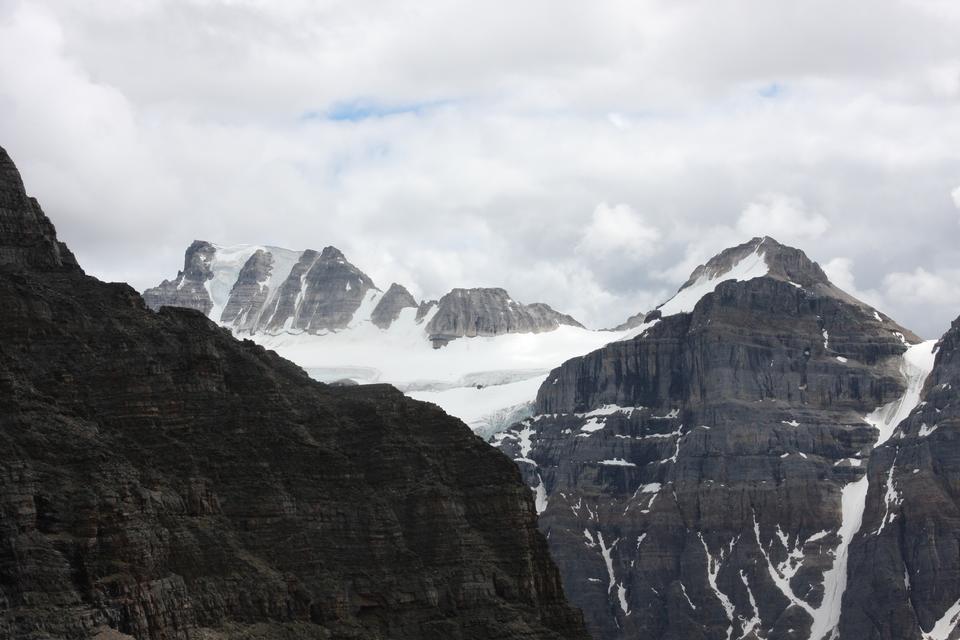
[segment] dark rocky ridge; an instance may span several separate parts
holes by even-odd
[[[825,620],[824,578],[840,541],[841,491],[865,474],[861,460],[868,456],[877,431],[862,418],[905,391],[899,365],[909,332],[832,286],[817,266],[798,251],[758,238],[698,270],[697,277],[723,263],[729,266],[765,242],[771,275],[750,280],[722,282],[696,304],[693,312],[666,316],[634,340],[613,343],[553,370],[538,393],[536,416],[497,436],[496,443],[517,461],[530,485],[542,494],[540,523],[562,572],[568,597],[583,609],[594,637],[602,639],[642,637],[722,640],[731,637],[782,639],[808,638],[815,618]]]
[[[12,263],[39,270],[53,270],[80,271],[80,267],[66,245],[58,241],[52,224],[43,212],[35,199],[28,196],[24,188],[17,168],[4,150],[0,147],[0,264]]]
[[[475,288],[469,289],[455,288],[438,301],[438,308],[425,329],[435,347],[440,347],[459,337],[493,336],[508,333],[535,333],[554,330],[561,325],[583,326],[570,316],[557,312],[544,303],[522,304],[513,300],[503,288]]]
[[[841,631],[842,638],[923,640],[923,632],[931,632],[938,621],[960,614],[960,489],[960,402],[960,318],[938,343],[934,367],[928,377],[920,403],[886,443],[873,451],[867,471],[870,481],[862,527],[852,545],[850,557],[851,585],[845,595]]]
[[[579,616],[567,605],[536,520],[530,495],[512,464],[435,407],[410,400],[388,386],[333,388],[312,381],[297,367],[248,341],[239,342],[196,311],[166,307],[156,314],[125,284],[106,284],[86,276],[69,259],[34,202],[16,203],[5,195],[23,190],[18,174],[6,169],[0,177],[4,225],[18,233],[4,236],[0,280],[0,508],[0,637],[20,640],[110,638],[185,640],[192,638],[318,639],[323,638],[586,638]]]

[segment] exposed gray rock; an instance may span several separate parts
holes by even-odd
[[[508,333],[536,333],[553,330],[562,325],[583,326],[571,317],[557,312],[543,302],[526,305],[513,301],[503,288],[477,288],[467,289],[457,288],[442,297],[438,304],[438,308],[425,329],[436,349],[459,337],[493,336]]]
[[[415,319],[419,324],[429,313],[433,309],[437,307],[439,301],[433,300],[421,301],[418,307]]]
[[[144,297],[150,307],[179,306],[198,310],[239,333],[277,333],[289,331],[319,333],[347,328],[355,317],[365,300],[374,305],[368,320],[381,329],[389,328],[405,308],[416,308],[416,322],[424,325],[425,337],[439,347],[458,337],[491,336],[505,333],[550,331],[561,325],[582,326],[571,317],[557,312],[542,303],[523,305],[512,300],[503,289],[455,289],[438,301],[417,302],[407,289],[395,282],[378,300],[367,300],[370,293],[379,291],[371,279],[348,261],[338,249],[329,246],[319,253],[310,249],[300,253],[278,248],[242,246],[221,248],[203,241],[195,241],[186,252],[184,268],[176,277],[144,292]],[[245,257],[245,262],[238,268],[239,260]]]
[[[329,245],[320,253],[310,250],[305,252],[282,286],[274,314],[260,325],[272,331],[289,328],[315,333],[346,328],[369,290],[376,289],[372,280],[355,266],[348,262],[342,252]]]
[[[397,319],[404,308],[418,308],[418,303],[405,287],[393,282],[386,292],[379,300],[371,315],[371,323],[382,329],[388,329],[393,322]]]
[[[597,639],[644,637],[722,640],[729,638],[807,639],[815,617],[824,617],[824,579],[840,542],[841,490],[865,474],[863,465],[878,432],[862,418],[905,390],[899,367],[908,331],[837,289],[803,253],[768,240],[770,276],[722,283],[698,302],[693,311],[664,317],[637,339],[614,343],[553,370],[538,393],[535,416],[496,436],[495,443],[516,460],[530,487],[540,495],[540,523],[561,569],[569,598],[584,610],[591,631]],[[727,251],[698,272],[737,262]],[[756,251],[759,238],[735,251]]]
[[[164,280],[159,286],[143,291],[143,298],[149,309],[158,310],[164,306],[180,307],[198,310],[206,315],[212,311],[213,304],[205,283],[214,277],[210,264],[216,250],[211,243],[196,239],[185,252],[184,267],[174,280]]]
[[[300,254],[280,249],[256,249],[237,272],[227,269],[221,277],[233,278],[227,299],[220,302],[223,311],[212,320],[223,323],[240,332],[277,332],[285,330],[307,331],[312,333],[346,328],[368,291],[376,288],[371,279],[349,262],[337,248],[327,247],[321,253],[309,249]],[[175,306],[196,309],[207,315],[216,312],[208,288],[215,275],[213,266],[217,259],[217,247],[208,242],[197,240],[186,251],[184,269],[174,278],[144,292],[144,299],[151,308],[158,309],[162,306]],[[277,251],[286,255],[288,273],[273,273],[278,267]],[[272,281],[280,283],[274,292],[267,283]]]
[[[659,311],[654,311],[652,312],[640,312],[631,316],[624,322],[607,330],[615,332],[625,331],[639,326],[659,316]]]
[[[845,595],[840,637],[868,640],[894,639],[913,640],[948,636],[927,636],[940,621],[944,631],[959,628],[956,617],[960,612],[960,397],[960,318],[938,343],[934,367],[927,379],[921,402],[899,426],[888,441],[874,451],[868,466],[869,487],[862,525],[850,549],[850,584]],[[948,637],[956,638],[956,629]]]
[[[249,258],[240,271],[236,281],[231,290],[229,298],[219,319],[213,319],[232,326],[241,331],[254,332],[258,328],[260,317],[271,293],[265,283],[271,274],[274,260],[270,251],[258,250]]]

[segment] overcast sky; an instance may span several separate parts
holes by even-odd
[[[0,140],[88,273],[144,288],[176,274],[185,248],[195,237],[222,244],[257,243],[300,249],[337,245],[384,290],[393,280],[428,298],[457,286],[505,286],[518,301],[545,301],[593,326],[610,326],[669,297],[694,267],[725,247],[764,233],[805,250],[837,283],[926,337],[937,337],[960,312],[960,1],[814,0],[784,2],[765,0],[496,1],[136,0],[0,0]]]

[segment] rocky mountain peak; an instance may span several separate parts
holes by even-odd
[[[36,269],[81,271],[68,247],[57,240],[55,228],[43,212],[37,201],[27,195],[19,171],[5,150],[0,146],[0,264],[9,264]]]
[[[738,268],[753,266],[753,270],[748,273],[764,275],[806,286],[813,286],[818,284],[829,285],[829,280],[818,264],[808,258],[803,251],[783,244],[768,236],[754,238],[742,244],[724,250],[712,258],[706,263],[697,267],[681,288],[681,290],[695,285],[698,281],[724,279],[726,275],[735,274]],[[762,264],[756,262],[758,258],[762,260]],[[765,265],[766,271],[761,273]]]
[[[148,306],[156,310],[163,306],[173,306],[194,309],[208,315],[214,307],[206,281],[214,279],[213,262],[217,249],[212,243],[202,240],[194,240],[185,252],[183,269],[179,271],[173,280],[164,280],[159,286],[143,291],[143,298]]]
[[[371,315],[371,323],[382,329],[387,329],[399,316],[402,310],[406,308],[419,308],[416,300],[404,286],[393,282],[386,292],[379,300]]]
[[[340,250],[333,246],[326,246],[320,254],[320,260],[337,260],[346,261],[346,257]]]
[[[526,305],[512,299],[504,288],[455,288],[440,299],[435,312],[427,325],[426,331],[435,348],[443,346],[453,339],[460,337],[492,336],[514,332],[534,332],[551,331],[562,325],[583,326],[569,315],[561,314],[542,302]]]

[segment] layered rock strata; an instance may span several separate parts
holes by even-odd
[[[895,411],[875,414],[876,408],[902,401],[918,382],[903,374],[904,356],[916,336],[833,286],[817,265],[799,251],[759,237],[699,269],[675,298],[650,317],[640,335],[567,362],[549,375],[538,393],[535,416],[494,437],[495,443],[517,461],[537,499],[540,522],[559,565],[569,598],[583,609],[595,638],[784,639],[830,637],[838,628],[843,594],[848,591],[848,550],[864,507],[867,461],[879,436],[890,431]],[[689,300],[698,287],[703,296]]]
[[[333,388],[311,381],[301,369],[248,341],[237,341],[197,311],[168,307],[153,313],[130,286],[98,282],[79,270],[34,202],[17,197],[24,189],[5,152],[0,148],[0,189],[5,227],[18,231],[4,238],[0,261],[0,546],[0,637],[20,640],[110,638],[181,640],[201,638],[315,639],[324,638],[586,638],[579,615],[568,606],[543,536],[537,531],[533,501],[512,463],[435,407],[410,400],[388,386]]]

